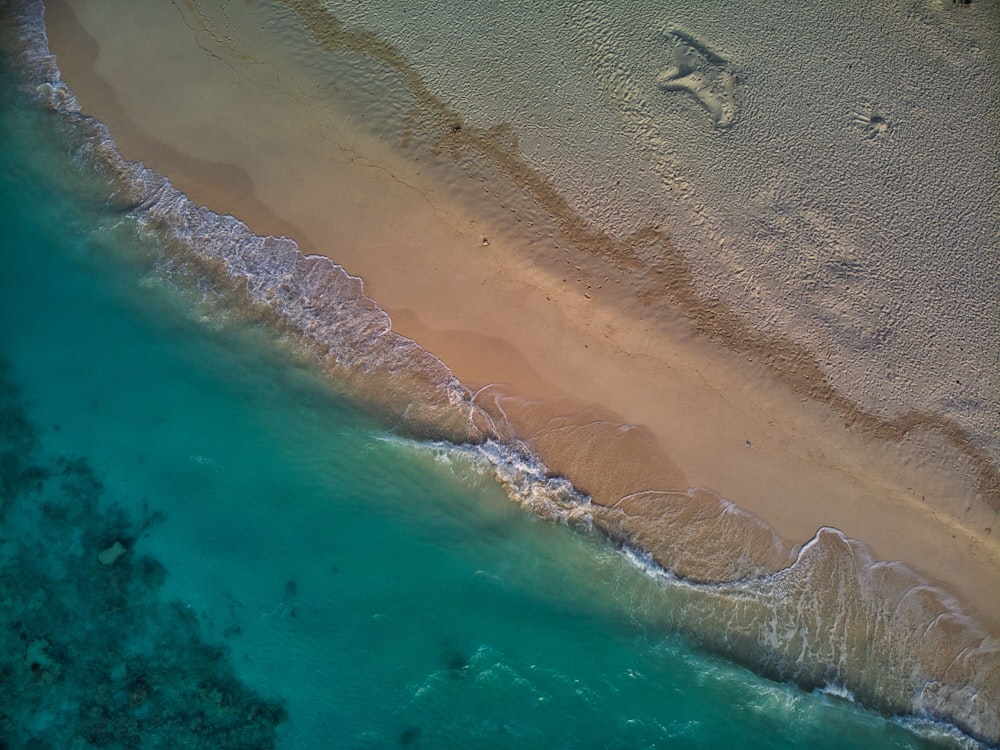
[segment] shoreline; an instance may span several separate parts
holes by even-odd
[[[879,606],[889,605],[893,622],[893,629],[901,625],[904,629],[898,634],[910,637],[914,627],[920,628],[925,635],[919,645],[920,655],[913,653],[913,646],[905,645],[910,642],[906,639],[898,645],[894,637],[885,645],[889,648],[889,653],[880,653],[875,659],[876,668],[880,665],[892,669],[895,665],[907,670],[903,665],[916,659],[921,668],[925,666],[922,659],[929,658],[932,669],[936,668],[932,663],[941,659],[941,655],[953,647],[958,647],[963,639],[971,637],[973,641],[964,641],[967,645],[961,648],[961,654],[976,654],[970,666],[972,683],[961,683],[961,677],[952,675],[947,683],[951,685],[953,681],[952,677],[958,677],[960,686],[957,690],[950,688],[948,694],[944,697],[948,708],[943,708],[943,704],[938,704],[936,692],[928,696],[921,688],[919,697],[904,695],[880,695],[879,691],[871,693],[874,688],[865,682],[870,676],[866,679],[868,656],[860,667],[862,671],[858,675],[859,683],[848,667],[844,679],[850,684],[856,684],[863,688],[866,699],[872,700],[878,705],[889,705],[894,710],[914,711],[918,713],[926,711],[933,715],[942,711],[962,723],[969,721],[969,716],[977,716],[976,712],[982,712],[984,708],[981,702],[986,701],[985,714],[971,720],[972,732],[984,732],[990,737],[996,728],[991,728],[989,713],[989,696],[995,692],[996,686],[993,682],[997,667],[995,656],[995,642],[977,635],[978,631],[975,625],[957,613],[954,604],[948,596],[935,593],[926,587],[926,582],[904,570],[894,568],[891,564],[887,567],[882,563],[874,563],[864,545],[845,538],[841,532],[820,527],[820,531],[811,538],[808,544],[801,547],[788,548],[786,553],[778,552],[778,558],[795,556],[795,565],[789,565],[787,558],[784,565],[779,562],[771,563],[769,567],[776,567],[779,571],[777,575],[760,577],[760,573],[767,572],[768,563],[764,563],[764,569],[753,570],[752,566],[761,564],[761,549],[757,540],[746,541],[747,529],[753,526],[752,518],[748,525],[746,516],[714,493],[708,492],[704,493],[669,490],[665,487],[661,490],[654,489],[659,485],[668,485],[681,481],[681,477],[674,472],[670,466],[660,468],[660,475],[641,475],[621,471],[620,459],[634,459],[639,454],[636,467],[641,469],[647,456],[652,457],[662,455],[654,433],[647,433],[642,429],[634,426],[623,428],[620,422],[615,422],[619,415],[607,414],[606,406],[601,410],[585,403],[583,410],[574,412],[565,402],[558,404],[559,409],[554,416],[545,413],[544,409],[552,406],[555,402],[550,399],[540,405],[537,400],[519,404],[528,408],[523,411],[523,416],[516,417],[508,422],[520,432],[531,432],[531,420],[548,422],[550,428],[552,419],[565,418],[569,415],[570,422],[557,425],[550,430],[546,428],[528,437],[529,444],[534,444],[542,449],[538,451],[551,467],[558,471],[558,460],[560,453],[570,466],[574,466],[577,474],[588,467],[581,464],[581,460],[596,454],[592,451],[588,452],[596,442],[597,449],[607,455],[608,438],[612,436],[624,436],[623,451],[621,455],[611,457],[619,475],[623,476],[625,481],[639,482],[642,489],[627,496],[619,496],[618,500],[606,509],[598,505],[594,509],[595,516],[609,515],[614,516],[617,511],[612,505],[616,506],[622,501],[628,500],[634,504],[648,501],[651,495],[659,495],[660,501],[668,492],[674,501],[673,507],[688,499],[697,502],[708,499],[708,505],[700,509],[704,511],[699,517],[699,510],[695,508],[694,515],[689,514],[687,509],[681,509],[682,515],[687,514],[686,518],[682,519],[684,526],[695,528],[696,533],[707,521],[709,531],[715,542],[720,543],[715,533],[720,529],[719,521],[724,525],[729,523],[732,528],[721,530],[731,532],[735,529],[736,536],[741,536],[748,545],[746,551],[745,560],[738,560],[736,569],[718,574],[713,572],[712,576],[719,575],[718,580],[736,580],[732,586],[724,585],[718,588],[711,587],[707,590],[693,588],[698,592],[695,600],[686,603],[685,608],[688,617],[702,615],[706,623],[719,617],[726,617],[725,613],[734,602],[721,602],[717,612],[712,607],[713,591],[718,591],[721,597],[735,596],[738,601],[747,585],[761,590],[756,593],[764,598],[755,598],[752,604],[748,599],[745,603],[749,605],[747,611],[740,613],[736,622],[727,621],[717,624],[724,625],[727,643],[730,635],[730,626],[737,628],[732,634],[736,641],[742,640],[747,653],[737,652],[743,660],[749,659],[766,673],[778,669],[778,676],[785,675],[784,668],[778,667],[770,660],[776,657],[780,658],[781,648],[776,655],[766,650],[767,644],[761,641],[760,627],[766,624],[769,617],[778,616],[783,619],[790,616],[794,619],[800,618],[803,614],[801,607],[810,604],[810,610],[836,618],[838,610],[844,603],[839,599],[845,595],[845,590],[828,592],[825,583],[829,580],[828,573],[834,573],[840,581],[839,586],[847,586],[850,593],[849,599],[853,602],[859,595],[864,602],[872,593],[879,597]],[[239,232],[247,233],[247,228],[236,220],[220,217],[202,209],[195,211],[186,198],[181,195],[175,195],[176,191],[166,182],[157,188],[156,180],[163,180],[143,170],[140,165],[118,165],[121,158],[117,153],[106,153],[100,158],[109,160],[109,165],[114,169],[124,169],[130,174],[138,167],[144,181],[141,193],[135,196],[145,207],[138,209],[141,213],[151,213],[150,219],[168,222],[166,228],[176,232],[184,226],[179,224],[171,229],[170,225],[173,218],[190,221],[190,213],[193,209],[195,218],[207,220],[213,226],[219,223],[219,229],[224,229],[227,237],[230,238],[230,244],[235,243],[235,247],[223,248],[219,251],[224,254],[236,252],[235,256],[223,259],[227,264],[234,258],[237,268],[229,270],[235,280],[243,278],[256,284],[260,283],[252,274],[255,267],[269,275],[287,273],[282,269],[287,261],[293,263],[295,272],[300,268],[312,275],[314,270],[335,268],[332,264],[328,265],[314,259],[301,257],[293,243],[287,243],[288,247],[280,240],[270,240],[258,237],[252,239],[253,244],[249,246],[242,246]],[[801,664],[792,676],[797,682],[810,684],[817,679],[816,669],[825,670],[829,665],[838,663],[837,651],[840,647],[835,643],[820,643],[819,663],[814,665]],[[349,282],[347,290],[352,304],[359,300],[362,307],[369,306],[378,311],[378,307],[360,295],[360,285],[355,278],[352,282],[348,277]],[[600,524],[620,543],[628,544],[632,530],[626,529],[624,531],[615,529],[615,517]],[[612,476],[611,487],[599,487],[595,499],[600,503],[602,493],[609,498],[628,489]],[[517,410],[509,407],[518,406],[509,394],[500,399],[492,399],[492,403],[498,406],[505,416]],[[735,552],[735,547],[727,547],[727,538],[723,535],[721,548],[715,551],[716,562],[722,556]],[[335,296],[328,301],[332,304],[341,305],[341,298],[336,295],[343,289],[332,289],[326,286],[321,286],[312,291],[320,291],[325,290]],[[852,624],[851,627],[867,627],[871,624],[868,620],[867,605],[860,610],[861,622]],[[914,602],[909,602],[904,606],[904,600],[914,590],[921,590],[920,600],[914,609]],[[590,478],[591,483],[608,479],[610,476],[606,471],[602,474],[599,467],[590,467],[599,471]],[[403,354],[427,354],[417,347],[404,346],[402,350]],[[190,245],[200,245],[211,236],[206,234],[206,240],[200,242],[196,238],[201,235],[196,234],[183,240]],[[654,554],[661,558],[661,564],[674,571],[682,570],[683,566],[662,562],[662,556],[654,549]],[[773,547],[777,547],[773,534],[764,524],[757,527],[766,534],[771,533],[770,541]],[[573,436],[573,440],[560,439],[558,434],[552,440],[552,433],[563,433],[568,430]],[[933,622],[923,619],[934,612],[925,608],[928,606],[938,613]],[[302,319],[292,310],[294,325],[302,325]],[[370,388],[378,387],[382,381],[377,376],[376,382],[368,384]],[[114,149],[114,144],[102,143],[99,148]],[[844,570],[844,564],[852,560],[853,570]],[[548,456],[556,456],[557,462],[551,463],[545,458]],[[120,175],[121,179],[135,179],[124,172]],[[757,657],[752,655],[765,647],[765,653]],[[905,614],[900,622],[896,622],[900,615],[901,605]],[[384,331],[378,334],[377,338],[384,338],[389,331]],[[820,580],[821,584],[818,589],[813,585],[814,580]],[[750,384],[758,390],[761,384],[755,381]],[[471,403],[472,414],[480,404]],[[982,716],[986,716],[986,726],[980,724]],[[705,374],[696,370],[699,378],[705,379]],[[473,401],[478,400],[484,394],[481,390]],[[586,411],[586,418],[581,420],[578,416]],[[641,455],[642,450],[652,451],[646,456]],[[262,242],[264,256],[258,254]],[[420,399],[416,393],[411,392],[411,398]],[[916,618],[908,630],[907,625],[912,618]],[[205,248],[192,248],[204,254]],[[687,549],[688,553],[694,552],[697,556],[698,550]],[[696,580],[698,575],[687,576],[691,580]],[[379,374],[369,369],[368,374],[374,373],[373,378]],[[743,563],[751,566],[749,574]],[[406,343],[397,341],[389,336],[392,343]],[[567,456],[566,449],[568,445],[572,448]],[[380,359],[376,367],[385,365]],[[675,524],[667,530],[674,530],[678,528]],[[233,229],[226,227],[235,227],[237,234],[232,234]],[[254,257],[242,257],[248,252]],[[400,353],[398,349],[393,352],[394,357]],[[438,385],[446,385],[445,381],[438,381]],[[582,446],[582,452],[572,446]],[[452,401],[451,407],[461,406]],[[649,544],[643,544],[648,549],[654,546]],[[757,576],[752,580],[746,580],[749,576]],[[289,298],[293,304],[302,304]],[[705,561],[694,560],[696,565]],[[362,371],[368,366],[362,363]],[[656,508],[656,513],[660,512],[663,508]],[[647,527],[656,525],[646,522]],[[831,605],[835,609],[826,611]],[[949,665],[937,665],[946,667],[950,670]],[[264,266],[254,265],[263,262]],[[827,653],[828,647],[834,650]],[[713,508],[718,508],[715,512],[713,517]],[[161,207],[158,203],[168,204]],[[828,598],[832,593],[833,601]],[[900,660],[899,665],[895,664],[896,660]],[[281,267],[275,269],[275,263]],[[265,280],[265,284],[274,282]],[[648,527],[639,531],[648,531]],[[892,661],[883,661],[890,657]],[[151,185],[148,180],[155,180]],[[354,345],[349,340],[347,345]],[[766,619],[760,620],[761,614]],[[930,630],[932,637],[927,637]],[[593,337],[588,341],[595,342]],[[150,190],[154,191],[146,197]],[[192,228],[189,223],[188,232]],[[656,522],[663,518],[655,518]],[[851,579],[857,577],[852,584]],[[775,610],[781,614],[776,616]],[[821,619],[819,625],[826,620]],[[765,545],[769,539],[764,539]],[[877,616],[882,617],[887,616],[883,614]],[[789,647],[794,646],[794,640]],[[878,645],[879,650],[884,646]],[[895,702],[902,700],[902,704]],[[265,288],[264,293],[269,294]],[[875,678],[881,682],[880,677]],[[759,663],[754,661],[759,658]],[[352,314],[348,309],[348,315]],[[808,418],[814,418],[813,414]],[[874,643],[869,647],[875,647]],[[857,616],[857,612],[852,617]],[[826,570],[827,574],[822,573]]]
[[[601,503],[641,489],[686,492],[691,485],[704,486],[760,517],[791,545],[804,543],[825,525],[864,540],[880,559],[899,559],[961,597],[995,632],[1000,632],[1000,607],[987,593],[1000,587],[1000,547],[989,531],[997,514],[960,480],[972,472],[949,472],[920,455],[936,450],[941,466],[958,459],[931,434],[925,451],[870,436],[864,427],[850,426],[837,411],[788,389],[756,361],[703,339],[682,316],[666,317],[621,304],[629,278],[606,282],[614,297],[596,281],[609,270],[593,259],[573,257],[570,282],[562,282],[553,266],[530,267],[517,252],[518,233],[506,231],[496,215],[475,215],[448,190],[434,186],[434,170],[407,161],[384,142],[355,128],[342,112],[284,107],[281,122],[303,123],[306,136],[295,154],[277,120],[256,124],[232,146],[190,140],[194,125],[182,123],[177,130],[188,137],[144,130],[164,111],[128,110],[120,93],[94,69],[100,53],[112,75],[129,49],[104,53],[63,2],[47,4],[52,47],[67,61],[67,80],[89,113],[108,124],[123,153],[164,174],[195,203],[238,216],[258,234],[286,234],[364,279],[365,291],[389,313],[393,330],[434,353],[490,409],[503,402],[508,415],[527,403],[531,417],[514,421],[519,433],[554,472],[566,475]],[[603,423],[603,436],[589,454],[546,436],[539,412],[580,426]],[[268,90],[237,82],[246,97],[224,105],[211,119],[241,122],[240,106],[268,110]],[[626,456],[632,460],[633,480],[604,487],[586,472],[586,465],[614,466]],[[622,424],[644,433],[645,469],[634,460],[633,441],[625,440],[609,452],[600,443],[619,436]],[[279,144],[287,174],[275,174],[275,164],[254,154],[268,142]],[[337,124],[335,143],[318,131],[317,122]],[[333,156],[338,156],[335,175],[322,165]],[[201,75],[218,75],[223,66],[210,64]],[[551,407],[539,410],[539,398],[547,399]],[[305,89],[308,78],[292,83]],[[212,148],[219,159],[205,159]]]

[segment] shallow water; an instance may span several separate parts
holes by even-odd
[[[810,694],[760,677],[700,650],[666,622],[674,594],[595,538],[537,518],[510,501],[486,464],[463,452],[399,439],[337,397],[307,360],[274,334],[170,276],[156,252],[105,204],[106,186],[79,173],[56,131],[12,94],[5,74],[0,138],[0,217],[5,228],[0,279],[0,349],[4,362],[4,489],[2,522],[4,639],[0,724],[6,746],[128,746],[136,735],[149,747],[166,746],[183,731],[205,747],[247,747],[235,733],[198,734],[215,719],[243,724],[250,712],[261,721],[251,746],[268,746],[275,724],[277,745],[288,747],[426,746],[529,747],[927,747],[941,731],[928,725],[920,734],[829,694]],[[108,565],[96,558],[117,540],[128,550]]]

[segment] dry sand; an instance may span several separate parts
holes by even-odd
[[[683,315],[641,303],[630,271],[593,257],[567,255],[566,264],[530,262],[531,239],[545,219],[534,217],[519,188],[499,175],[483,182],[459,172],[442,181],[447,168],[406,159],[396,138],[373,133],[359,114],[339,106],[289,51],[308,47],[307,37],[289,25],[283,49],[272,47],[246,10],[230,9],[224,25],[184,6],[141,7],[73,0],[46,3],[50,44],[84,111],[106,122],[124,155],[162,173],[195,202],[244,219],[255,232],[290,235],[305,251],[325,254],[365,281],[365,290],[391,314],[394,328],[439,356],[483,403],[502,403],[522,436],[533,438],[544,460],[600,499],[638,489],[709,488],[762,518],[787,540],[803,543],[826,525],[865,541],[879,558],[902,560],[955,595],[996,634],[1000,633],[1000,527],[997,513],[975,493],[976,471],[964,456],[933,434],[915,434],[902,443],[879,440],[826,405],[802,397],[749,356],[701,338]],[[553,429],[573,436],[573,426],[592,425],[607,454],[595,465],[579,440],[552,440]],[[620,460],[632,470],[609,482],[609,469]]]

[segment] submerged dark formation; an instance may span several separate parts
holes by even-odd
[[[0,595],[0,747],[106,747],[274,748],[277,728],[286,715],[282,703],[262,697],[235,678],[227,648],[203,640],[197,614],[180,602],[166,603],[157,594],[166,572],[158,560],[131,552],[136,540],[159,517],[154,513],[143,519],[132,519],[105,491],[98,476],[85,459],[47,455],[39,443],[38,428],[29,419],[19,394],[0,360]]]

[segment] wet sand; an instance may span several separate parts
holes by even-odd
[[[481,182],[447,165],[415,162],[400,152],[398,138],[374,134],[360,116],[325,96],[314,71],[305,71],[234,10],[225,21],[242,35],[228,38],[190,8],[113,8],[77,1],[47,4],[50,44],[85,111],[107,123],[123,154],[167,175],[191,200],[245,220],[255,232],[291,236],[308,252],[324,254],[365,280],[365,291],[393,316],[393,328],[438,355],[489,409],[501,408],[549,466],[607,505],[640,490],[710,489],[763,519],[788,541],[802,544],[826,525],[865,541],[879,558],[901,560],[961,598],[996,633],[1000,632],[1000,552],[998,514],[976,490],[979,475],[969,459],[933,433],[916,433],[902,442],[881,440],[828,405],[804,397],[747,354],[704,339],[685,315],[642,300],[642,274],[586,254],[560,253],[573,245],[503,174]],[[288,50],[308,47],[308,37],[288,23]],[[545,262],[533,263],[534,237],[544,228]],[[157,80],[134,60],[156,57]]]

